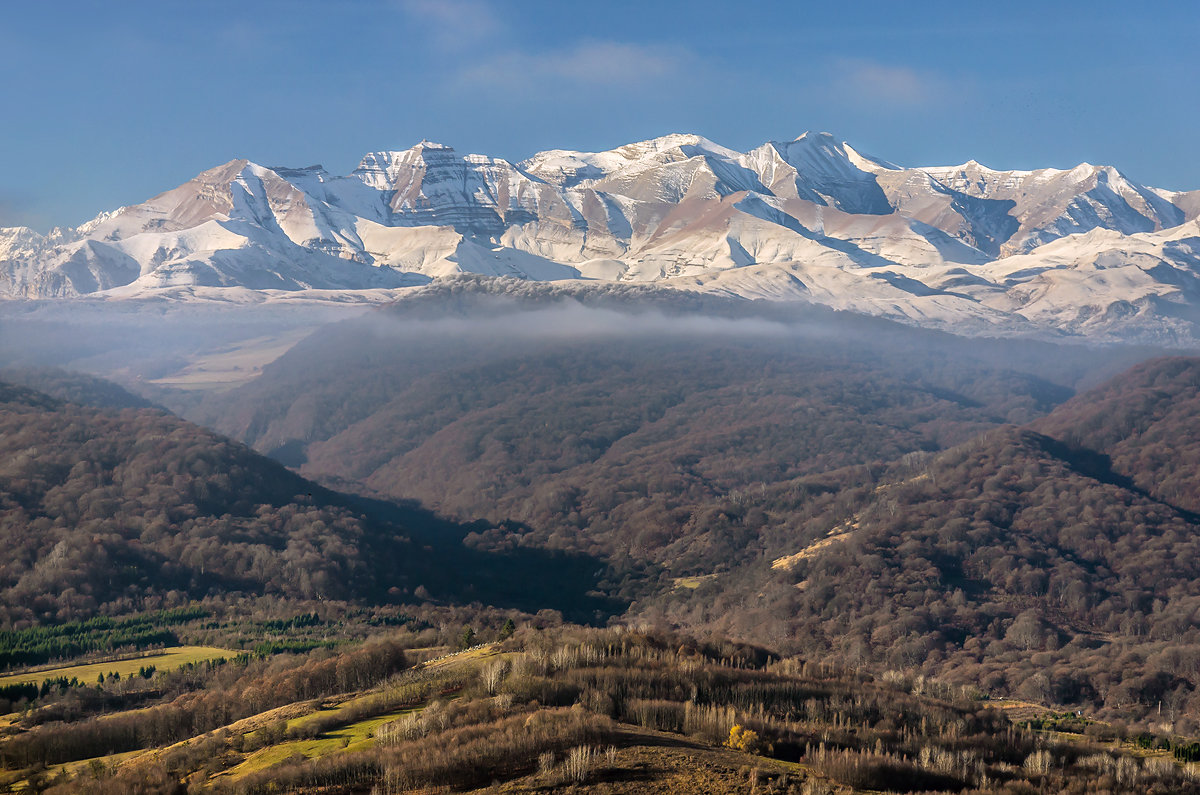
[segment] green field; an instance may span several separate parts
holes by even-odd
[[[162,651],[140,656],[103,662],[61,666],[0,677],[0,686],[31,683],[38,684],[48,679],[63,677],[68,679],[75,678],[84,683],[94,682],[99,676],[115,672],[123,677],[135,674],[143,667],[152,666],[163,671],[181,667],[187,664],[222,658],[232,658],[241,652],[212,647],[190,646],[165,647]]]
[[[340,713],[346,714],[345,721],[312,738],[288,739],[248,753],[238,763],[219,773],[219,777],[234,780],[298,757],[313,759],[333,754],[368,750],[375,745],[375,733],[381,725],[422,710],[433,696],[432,692],[418,704],[399,708],[393,707],[370,717],[355,719],[346,713],[373,711],[371,702],[387,699],[387,693],[370,689],[314,710],[312,702],[297,702],[289,706],[301,709],[301,714],[282,715],[280,707],[231,724],[233,732],[253,736],[265,723],[261,719],[273,715],[289,730]],[[111,672],[136,676],[139,669],[148,665],[164,670],[195,662],[233,656],[240,652],[211,647],[182,646],[169,648],[157,653],[106,662],[62,666],[0,677],[0,685],[41,681],[48,678],[75,677],[86,683]],[[51,765],[46,771],[51,775],[85,775],[89,768],[103,766],[110,771],[135,768],[139,765],[152,763],[159,754],[191,742],[186,740],[158,749],[145,749]],[[492,643],[460,652],[445,653],[446,647],[420,649],[421,656],[443,653],[422,664],[418,667],[434,676],[462,667],[472,669],[489,658],[502,658]],[[29,783],[13,770],[14,778],[0,781],[0,789],[24,790]],[[261,725],[251,731],[247,724],[257,721]],[[18,715],[0,716],[0,724]],[[457,692],[447,698],[457,698]]]
[[[282,742],[251,753],[240,764],[223,774],[235,779],[252,772],[268,768],[295,756],[315,758],[334,753],[363,750],[374,745],[374,732],[379,726],[425,708],[421,706],[399,709],[334,728],[314,738]],[[498,655],[493,643],[485,646],[447,655],[423,666],[426,671],[467,664]],[[331,707],[321,709],[287,721],[287,729],[293,729],[307,723],[381,697],[378,692],[370,692]]]
[[[225,774],[235,779],[255,771],[265,769],[298,755],[310,758],[315,758],[338,752],[351,752],[365,749],[374,745],[374,731],[382,725],[418,710],[407,709],[390,712],[331,730],[313,739],[287,741],[261,749],[252,753],[241,763]]]

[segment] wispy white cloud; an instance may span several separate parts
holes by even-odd
[[[483,0],[398,0],[400,8],[410,19],[423,27],[428,32],[432,44],[440,49],[454,51],[474,46],[485,40],[502,37],[506,32],[506,25],[495,13],[493,7]]]
[[[889,65],[863,59],[840,59],[834,63],[832,85],[836,98],[856,104],[880,105],[894,107],[921,107],[937,102],[948,93],[949,82],[945,77],[932,72],[899,65]]]
[[[566,49],[542,52],[506,52],[480,62],[462,71],[459,76],[461,83],[468,86],[510,87],[524,85],[564,85],[629,88],[670,78],[684,71],[691,57],[686,51],[676,47],[663,48],[613,41],[585,41]]]

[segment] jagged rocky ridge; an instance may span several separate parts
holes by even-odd
[[[695,135],[672,135],[597,153],[548,150],[516,164],[424,142],[404,151],[370,153],[348,176],[332,176],[318,166],[301,169],[268,168],[243,160],[230,161],[142,204],[106,213],[79,227],[42,236],[26,228],[0,229],[0,295],[19,298],[177,296],[253,300],[278,293],[379,300],[398,288],[461,272],[539,280],[577,279],[640,282],[746,297],[801,300],[968,333],[1033,333],[1188,344],[1197,337],[1200,192],[1176,193],[1137,185],[1112,167],[1083,164],[1069,170],[995,171],[973,161],[954,167],[904,168],[863,154],[825,133],[807,133],[792,142],[771,142],[742,154]]]

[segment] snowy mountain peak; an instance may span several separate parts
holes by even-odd
[[[748,154],[751,160],[763,167],[764,183],[778,188],[785,195],[836,208],[846,212],[875,215],[891,213],[892,208],[871,171],[858,166],[864,160],[855,153],[855,158],[832,134],[807,132],[790,142],[771,142]],[[781,161],[787,168],[780,169],[775,161]]]
[[[670,134],[599,152],[548,150],[517,163],[481,154],[460,154],[447,145],[424,140],[408,149],[367,153],[349,176],[330,175],[321,166],[268,168],[245,159],[230,160],[144,202],[98,216],[80,227],[43,236],[24,228],[0,229],[0,297],[127,296],[216,290],[349,291],[358,296],[462,272],[535,279],[583,279],[648,282],[750,297],[794,298],[946,328],[999,332],[1038,329],[1054,333],[1200,339],[1200,191],[1174,192],[1142,187],[1113,167],[1083,163],[1071,169],[995,170],[973,159],[955,167],[907,168],[862,153],[826,132],[806,132],[793,140],[769,142],[742,154],[696,134]]]
[[[86,236],[92,233],[102,225],[121,214],[128,208],[121,207],[114,210],[102,212],[90,221],[86,222],[73,230],[74,234],[81,236]]]
[[[989,167],[974,159],[971,159],[959,165],[922,167],[921,170],[936,176],[943,175],[949,176],[968,177],[981,174],[990,175],[1006,174],[1015,175],[1028,175],[1036,172],[1016,170],[1000,170]]]
[[[832,133],[825,131],[814,131],[810,130],[803,132],[794,139],[793,142],[807,141],[812,144],[821,145],[831,144],[835,146],[839,144],[838,140]]]
[[[39,251],[44,244],[45,238],[32,229],[24,226],[0,228],[0,261],[24,258]]]
[[[434,160],[442,163],[458,159],[453,146],[423,140],[407,149],[399,150],[384,150],[368,153],[363,157],[351,176],[361,179],[371,187],[381,190],[388,189],[395,183],[395,176],[399,168]]]
[[[772,146],[791,162],[805,162],[813,166],[820,164],[826,164],[833,161],[848,161],[845,151],[837,140],[828,134],[816,135],[806,133],[790,142],[773,142]]]
[[[902,171],[902,167],[890,162],[874,156],[864,154],[858,151],[845,141],[841,145],[850,162],[858,169],[869,172],[890,171]]]
[[[639,159],[645,156],[683,147],[697,147],[712,150],[718,150],[728,151],[700,135],[683,133],[674,133],[643,141],[627,144],[610,151],[617,153],[630,160]]]

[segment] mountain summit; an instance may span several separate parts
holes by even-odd
[[[275,291],[380,301],[396,289],[463,272],[541,280],[578,279],[641,282],[747,297],[802,300],[967,333],[1030,333],[1173,343],[1197,340],[1200,192],[1178,193],[1138,185],[1113,167],[1082,164],[1069,170],[995,171],[973,160],[958,166],[905,168],[860,152],[829,134],[808,132],[791,141],[769,142],[742,154],[697,135],[673,134],[600,152],[546,151],[516,163],[424,141],[406,150],[368,153],[349,176],[330,175],[322,168],[269,168],[244,160],[232,160],[139,205],[117,209],[79,227],[42,236],[26,228],[0,229],[0,295],[11,298],[133,297],[163,295],[259,300]]]

